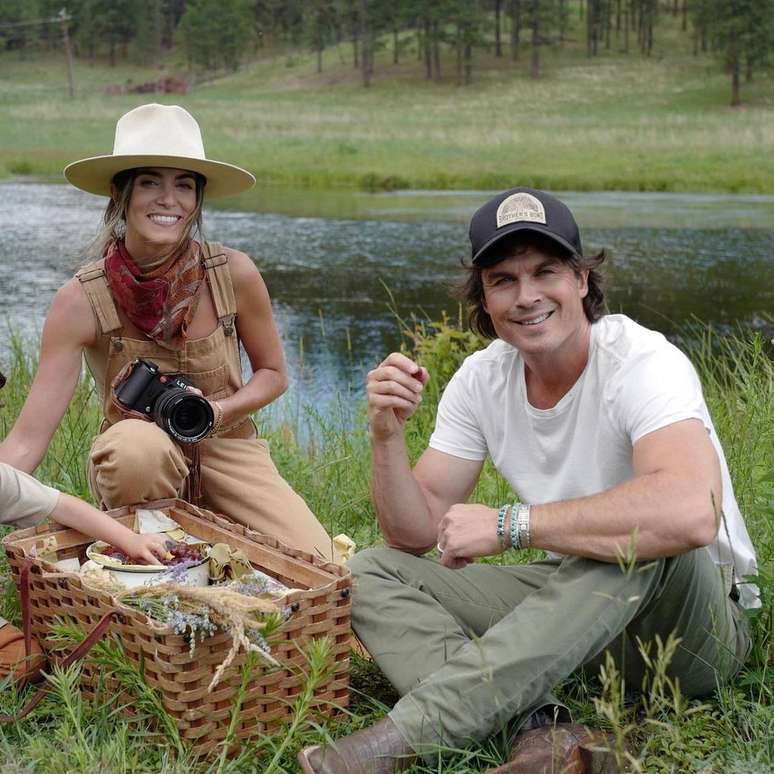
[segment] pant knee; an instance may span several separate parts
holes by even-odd
[[[347,565],[351,571],[354,578],[363,578],[367,576],[385,576],[393,577],[401,575],[401,570],[405,569],[408,565],[423,561],[420,557],[395,549],[387,547],[374,547],[360,551],[347,561]]]
[[[91,479],[96,495],[108,507],[115,507],[174,496],[179,492],[188,472],[186,461],[182,452],[169,436],[153,423],[130,419],[116,423],[98,437],[93,444],[90,458],[91,468]]]
[[[353,577],[358,577],[370,571],[374,564],[374,560],[383,549],[378,548],[368,548],[354,554],[346,563],[352,573]]]

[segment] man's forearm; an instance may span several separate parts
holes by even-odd
[[[531,507],[530,539],[532,546],[555,552],[586,557],[604,561],[615,561],[630,554],[632,547],[638,560],[646,560],[679,554],[711,542],[717,529],[716,511],[720,508],[720,492],[713,493],[711,486],[701,487],[680,477],[665,473],[653,473],[630,480],[600,494]]]
[[[383,442],[371,439],[372,456],[371,483],[372,497],[381,529],[387,541],[391,546],[415,553],[422,553],[435,544],[438,530],[433,522],[426,498],[412,472],[403,436],[396,436]]]

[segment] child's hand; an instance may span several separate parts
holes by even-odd
[[[134,532],[123,548],[129,556],[135,559],[141,559],[144,563],[151,564],[159,564],[159,560],[163,559],[166,555],[168,550],[167,545],[169,539],[166,535],[160,534],[134,534]]]

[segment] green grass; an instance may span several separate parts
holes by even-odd
[[[743,88],[744,108],[729,109],[729,82],[718,61],[708,55],[692,56],[692,39],[665,13],[656,32],[656,49],[651,59],[613,49],[593,59],[586,58],[583,30],[571,30],[572,41],[545,54],[545,74],[538,82],[528,78],[528,50],[517,64],[477,51],[473,86],[455,87],[451,54],[442,62],[445,83],[426,83],[415,53],[407,51],[401,64],[393,66],[389,49],[378,51],[375,80],[370,90],[360,87],[348,44],[325,52],[325,72],[316,74],[313,56],[299,51],[293,57],[268,55],[231,74],[199,84],[187,96],[106,96],[105,85],[154,79],[159,68],[129,64],[114,68],[77,62],[78,98],[68,100],[62,56],[42,52],[21,61],[17,53],[0,54],[0,176],[34,175],[59,177],[67,161],[111,151],[115,120],[127,109],[151,100],[182,103],[194,113],[204,128],[208,155],[245,166],[256,174],[260,183],[319,188],[458,188],[497,189],[518,183],[560,190],[614,190],[774,192],[774,83],[764,72]],[[166,63],[170,71],[183,71],[174,51]]]
[[[614,671],[600,685],[572,677],[558,688],[579,721],[615,729],[620,736],[620,755],[629,754],[631,769],[649,772],[726,772],[742,774],[771,771],[774,763],[774,682],[772,668],[774,605],[774,367],[770,344],[749,331],[721,338],[700,325],[685,338],[693,343],[690,353],[703,381],[706,397],[727,456],[739,504],[758,552],[764,607],[751,618],[755,646],[748,663],[733,685],[725,686],[702,702],[685,700],[663,677],[668,657],[656,658],[649,693],[636,704],[623,704]],[[0,727],[0,749],[5,771],[59,772],[64,771],[210,772],[295,771],[294,754],[301,745],[333,738],[370,724],[390,707],[396,696],[376,667],[356,658],[353,668],[353,701],[349,714],[336,721],[318,721],[306,690],[288,732],[246,744],[234,760],[196,761],[187,751],[177,752],[175,740],[147,730],[159,710],[137,685],[135,674],[111,649],[97,650],[102,670],[114,672],[138,693],[134,707],[147,708],[129,719],[121,710],[124,697],[105,696],[95,703],[81,701],[76,692],[77,673],[53,675],[51,697],[23,723]],[[276,419],[262,427],[280,471],[311,505],[332,535],[345,530],[364,548],[380,540],[368,494],[369,453],[363,418],[353,432],[309,412],[313,440],[301,447],[291,426]],[[413,460],[425,447],[441,388],[467,353],[481,344],[473,334],[461,332],[457,323],[448,320],[435,326],[407,330],[406,346],[434,375],[420,410],[407,427],[407,440]],[[41,479],[77,494],[85,494],[85,462],[90,436],[97,426],[98,407],[85,380],[38,474]],[[36,363],[32,347],[17,344],[0,415],[0,438],[6,433],[22,405]],[[481,748],[459,751],[433,768],[416,767],[413,771],[482,772],[503,759],[502,744],[495,740]],[[488,463],[471,500],[498,505],[509,496],[508,487]],[[3,598],[0,614],[19,620],[15,592],[10,587]],[[20,706],[20,699],[9,686],[0,689],[0,712]],[[323,652],[310,655],[310,687],[325,667]]]

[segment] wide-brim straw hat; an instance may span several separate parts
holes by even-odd
[[[94,194],[110,196],[113,177],[121,171],[141,167],[164,167],[181,169],[202,174],[206,179],[205,196],[211,198],[234,194],[247,190],[255,184],[255,177],[247,171],[233,164],[206,159],[200,127],[192,115],[180,106],[153,104],[141,105],[124,115],[117,121],[113,154],[83,159],[69,164],[64,170],[64,176],[75,187]]]

